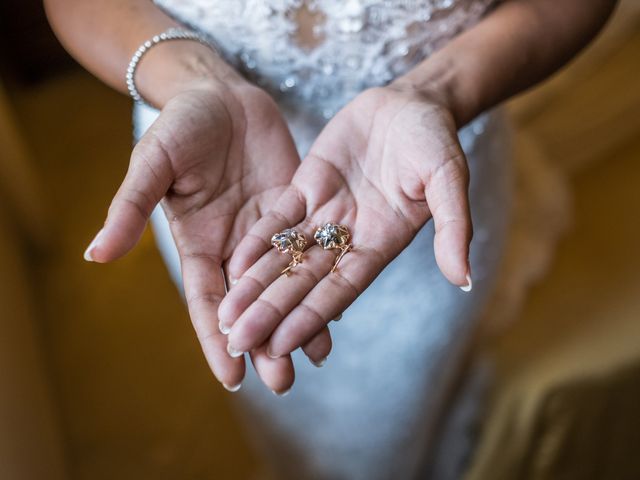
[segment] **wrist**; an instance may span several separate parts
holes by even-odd
[[[476,103],[463,96],[465,89],[461,80],[454,62],[439,58],[437,54],[428,59],[403,76],[399,77],[389,85],[393,88],[411,92],[437,104],[451,113],[457,128],[461,128],[470,121],[479,113],[476,108]]]
[[[195,41],[187,40],[178,40],[165,42],[155,45],[141,60],[137,70],[135,78],[136,86],[145,101],[158,108],[162,108],[173,97],[185,91],[197,89],[215,90],[222,89],[225,84],[241,84],[247,82],[211,48]]]

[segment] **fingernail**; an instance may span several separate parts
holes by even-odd
[[[276,359],[280,358],[280,355],[275,355],[272,353],[271,352],[269,348],[267,348],[266,353],[268,357],[272,359]]]
[[[222,321],[219,321],[219,329],[222,334],[227,335],[229,334],[231,329],[223,324]]]
[[[316,362],[317,361],[310,360],[313,365],[318,368],[319,368],[323,367],[327,360],[327,357],[324,357],[324,358]]]
[[[286,390],[281,392],[276,392],[278,391],[272,390],[273,394],[279,397],[284,397],[288,395],[290,393],[291,389],[292,388],[290,388]]]
[[[334,317],[333,321],[339,321],[341,320],[343,315],[341,314],[340,314],[335,318]]]
[[[469,292],[471,291],[473,286],[471,277],[468,273],[466,276],[467,284],[468,285],[460,286],[460,289],[464,292]]]
[[[233,358],[236,358],[241,356],[245,353],[243,351],[237,350],[233,348],[230,344],[227,344],[227,351],[229,355]]]
[[[231,277],[230,282],[232,285],[236,285],[238,283],[238,279],[234,278],[232,278]]]
[[[243,383],[238,383],[238,384],[234,386],[230,386],[224,383],[222,383],[223,386],[227,391],[232,392],[236,392],[241,388],[242,384]]]
[[[90,244],[85,251],[83,255],[84,260],[89,262],[93,262],[94,260],[92,255],[94,250],[98,244],[100,238],[102,234],[104,229],[101,229],[96,235]]]

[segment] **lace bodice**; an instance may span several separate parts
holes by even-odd
[[[329,118],[344,104],[365,88],[382,85],[411,68],[452,37],[479,19],[496,0],[165,0],[155,0],[156,4],[181,21],[210,36],[227,60],[280,100]]]

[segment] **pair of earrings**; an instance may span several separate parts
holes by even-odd
[[[340,261],[343,257],[352,247],[350,243],[350,232],[346,226],[330,222],[316,229],[314,236],[316,243],[324,249],[329,250],[337,249],[339,252],[332,268],[331,272],[335,271]],[[292,255],[292,260],[289,264],[281,273],[288,276],[293,268],[300,263],[302,263],[302,256],[307,243],[306,237],[294,228],[289,228],[272,236],[271,243],[279,252]]]

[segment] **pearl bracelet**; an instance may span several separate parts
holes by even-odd
[[[136,103],[145,104],[146,102],[140,94],[136,87],[134,79],[137,67],[143,56],[154,46],[160,43],[171,40],[191,40],[196,41],[209,47],[217,51],[205,36],[196,32],[179,28],[171,28],[159,34],[144,42],[136,51],[132,57],[128,65],[125,76],[127,88],[131,97]]]

